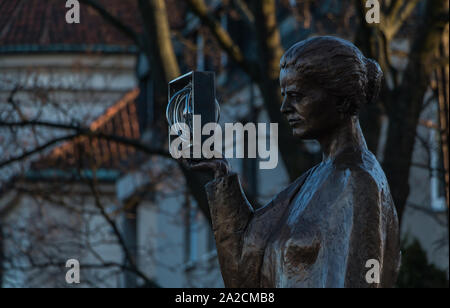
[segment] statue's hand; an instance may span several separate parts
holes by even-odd
[[[187,169],[195,171],[210,171],[214,173],[214,178],[219,178],[229,174],[230,170],[231,170],[230,166],[228,162],[225,158],[215,158],[211,159],[182,159],[182,163],[186,166]]]

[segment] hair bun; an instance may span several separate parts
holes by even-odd
[[[383,78],[383,73],[379,64],[374,60],[369,58],[365,58],[365,62],[367,74],[366,98],[368,104],[376,103],[380,91],[382,78]]]

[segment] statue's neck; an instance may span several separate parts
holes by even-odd
[[[323,153],[323,161],[332,160],[344,151],[363,152],[367,150],[367,146],[360,126],[358,118],[355,116],[351,117],[347,120],[330,134],[328,134],[318,140],[321,145]]]

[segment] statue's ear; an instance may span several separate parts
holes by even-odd
[[[349,98],[339,98],[336,105],[336,109],[338,112],[339,113],[343,115],[347,114],[350,108],[351,103]]]
[[[346,116],[352,115],[356,115],[358,111],[358,105],[355,101],[355,98],[351,97],[346,97],[342,98],[339,98],[339,99],[336,105],[336,110],[337,108],[338,113],[345,117]]]

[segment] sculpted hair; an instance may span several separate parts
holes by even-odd
[[[327,36],[315,37],[300,42],[291,47],[284,55],[280,62],[281,69],[292,69],[296,70],[302,81],[308,84],[316,85],[325,90],[330,94],[340,98],[337,108],[342,113],[353,115],[357,114],[362,106],[368,103],[374,103],[378,99],[383,73],[378,63],[374,60],[364,57],[358,48],[348,41],[339,38]]]

